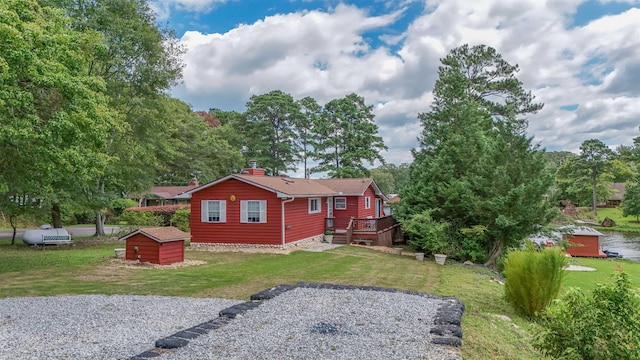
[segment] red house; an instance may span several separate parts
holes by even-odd
[[[137,260],[144,262],[166,265],[184,261],[184,243],[185,239],[189,239],[190,235],[174,227],[160,227],[156,228],[142,228],[134,231],[120,238],[120,240],[126,240],[126,253],[125,258],[128,260]]]
[[[568,255],[579,257],[608,257],[600,248],[599,239],[603,234],[594,229],[587,227],[571,227],[571,233],[563,235],[563,238],[568,241],[571,246],[566,251]]]
[[[371,178],[344,179],[297,179],[286,177],[265,176],[264,171],[254,166],[240,174],[232,174],[186,192],[191,195],[191,226],[192,244],[202,243],[235,245],[246,244],[286,247],[295,243],[320,240],[327,229],[335,232],[334,241],[349,242],[357,238],[368,243],[378,244],[387,227],[397,227],[392,218],[384,216],[383,203],[386,198]]]

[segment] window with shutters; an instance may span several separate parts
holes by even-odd
[[[266,223],[266,200],[244,200],[240,202],[241,208],[241,223]]]
[[[226,200],[206,200],[202,202],[202,222],[218,223],[222,223],[226,222]]]

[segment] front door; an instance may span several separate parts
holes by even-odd
[[[382,217],[382,200],[378,198],[376,200],[375,211],[376,217]]]
[[[333,218],[333,199],[332,197],[328,197],[327,200],[327,210],[328,208],[327,217],[329,218]]]

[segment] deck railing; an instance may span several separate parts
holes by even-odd
[[[355,218],[347,219],[325,218],[325,230],[331,230],[331,231],[351,229],[355,232],[378,232],[395,226],[399,223],[391,216],[386,216],[381,218]]]

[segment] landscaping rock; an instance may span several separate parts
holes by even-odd
[[[168,349],[173,349],[182,347],[186,346],[189,342],[189,341],[182,338],[178,338],[173,336],[170,336],[156,341],[155,345],[157,348]]]

